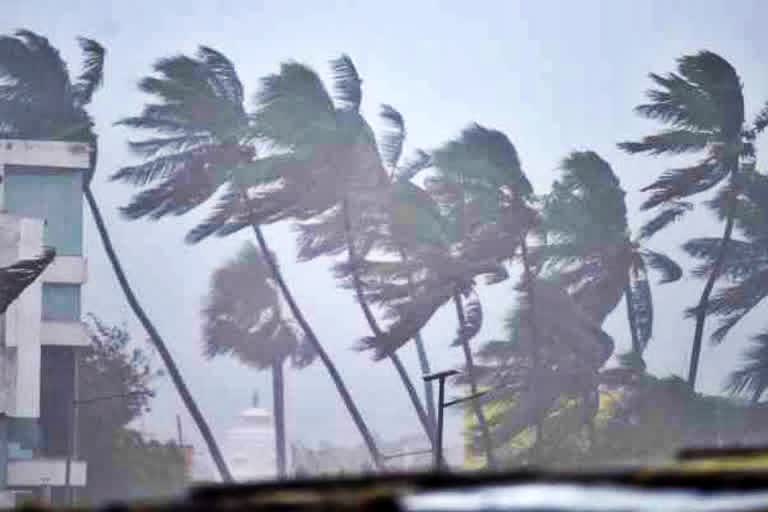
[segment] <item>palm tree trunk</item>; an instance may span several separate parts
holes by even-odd
[[[688,377],[688,383],[691,389],[695,390],[705,324],[710,296],[716,282],[725,259],[727,248],[731,239],[734,226],[734,216],[735,200],[732,198],[728,207],[728,213],[725,228],[721,241],[719,251],[701,295],[699,302],[696,308],[696,323],[692,348]]]
[[[356,266],[358,261],[353,241],[351,222],[347,200],[345,198],[343,206],[344,223],[345,235],[349,261],[352,266],[352,278],[357,300],[369,326],[375,337],[379,337],[383,334],[374,315],[365,299],[362,287],[362,283]],[[392,362],[407,392],[421,424],[433,449],[435,448],[434,438],[435,430],[430,422],[413,384],[402,362],[397,354],[393,352],[388,357]]]
[[[538,375],[540,367],[538,326],[536,322],[536,300],[534,290],[533,273],[531,268],[527,242],[527,232],[521,236],[521,257],[523,265],[525,286],[527,291],[531,315],[531,321],[532,349],[531,354],[534,374]],[[538,454],[539,448],[543,440],[543,419],[536,421],[535,430],[535,439],[533,449],[534,453]]]
[[[252,228],[263,256],[268,265],[269,269],[290,309],[293,316],[325,366],[357,428],[363,438],[364,442],[375,465],[378,469],[382,469],[382,458],[371,433],[361,415],[335,365],[321,344],[296,302],[282,275],[276,260],[269,248],[260,227],[252,223]]]
[[[493,452],[489,428],[481,404],[475,399],[469,400],[472,405],[481,432],[484,450],[486,454],[487,464],[490,469],[497,469],[497,464]],[[461,345],[463,350],[468,374],[468,379],[470,386],[470,391],[472,395],[478,394],[478,389],[472,352],[468,341],[462,337],[462,341]],[[461,297],[457,291],[453,298],[456,309],[456,313],[460,328],[463,332],[466,321]]]
[[[624,293],[625,297],[629,327],[631,335],[632,347],[633,352],[637,357],[642,358],[643,349],[641,348],[638,336],[636,322],[635,313],[632,307],[632,294],[631,285],[628,283],[625,287]]]
[[[272,383],[275,432],[276,467],[278,479],[284,479],[286,476],[286,446],[285,423],[284,382],[284,358],[279,358],[272,365]]]
[[[433,431],[436,427],[436,410],[433,386],[433,381],[424,381],[425,400],[428,418]],[[422,375],[427,375],[431,373],[429,361],[421,333],[418,331],[413,339],[417,352],[418,358]],[[409,294],[414,297],[414,288],[412,275],[408,274],[408,280]],[[404,250],[400,247],[399,252],[402,260],[405,264],[407,261],[407,257]]]
[[[436,424],[436,411],[433,385],[433,381],[424,381],[425,404],[427,416],[430,424],[434,427]],[[413,339],[416,349],[422,375],[427,375],[431,373],[431,370],[423,339],[419,330],[416,334]]]
[[[89,185],[85,186],[84,193],[90,209],[103,246],[122,290],[129,305],[156,348],[185,406],[200,432],[221,477],[224,482],[233,482],[232,477],[217,443],[210,428],[190,392],[163,339],[142,308],[129,284],[113,246],[96,200]]]

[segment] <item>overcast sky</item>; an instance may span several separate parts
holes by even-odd
[[[377,128],[375,116],[381,103],[390,103],[405,115],[411,147],[432,148],[456,134],[471,121],[504,131],[518,148],[525,170],[539,193],[548,189],[560,160],[571,150],[594,149],[612,164],[628,194],[632,226],[637,227],[644,217],[636,212],[643,195],[638,191],[673,161],[621,154],[615,142],[635,138],[657,127],[632,113],[650,84],[646,73],[672,71],[677,57],[705,48],[720,53],[736,67],[743,81],[748,112],[753,114],[768,97],[768,43],[764,28],[768,7],[764,2],[661,1],[495,2],[439,1],[336,2],[250,1],[205,2],[136,0],[124,2],[4,0],[0,22],[1,33],[25,27],[48,37],[61,51],[74,73],[79,71],[78,34],[97,39],[108,48],[105,83],[91,108],[99,129],[100,159],[94,186],[118,250],[134,288],[172,350],[191,389],[220,438],[257,389],[267,406],[270,402],[269,378],[230,360],[206,361],[201,354],[199,310],[212,270],[234,254],[244,237],[213,240],[191,248],[182,244],[183,235],[206,211],[155,223],[126,221],[116,212],[133,190],[106,180],[115,169],[134,161],[125,146],[131,132],[111,125],[121,117],[137,114],[145,99],[135,86],[157,59],[208,44],[232,58],[251,98],[259,79],[287,59],[307,63],[327,77],[329,59],[348,52],[364,79],[364,109]],[[292,231],[285,225],[265,229],[302,307],[343,374],[372,429],[386,440],[420,431],[405,394],[388,362],[375,364],[350,348],[368,330],[350,294],[337,290],[324,262],[296,265]],[[312,368],[288,374],[289,439],[313,444],[322,440],[350,444],[360,440],[321,365]],[[682,318],[682,309],[693,304],[704,283],[687,277],[682,283],[655,288],[657,326],[647,354],[650,369],[659,375],[686,374],[694,322]],[[86,210],[86,252],[90,266],[84,309],[114,323],[126,322],[137,341],[145,339],[123,299]],[[764,326],[764,308],[756,311],[720,347],[705,346],[700,374],[701,390],[714,393],[737,362],[747,336]],[[424,334],[435,370],[460,364],[460,350],[449,348],[456,326],[449,310],[437,315]],[[188,433],[197,436],[167,379],[142,428],[162,438],[175,434],[174,414],[181,413]],[[653,240],[653,247],[681,257],[680,243],[691,236],[721,234],[710,213],[702,209]],[[477,341],[500,335],[504,313],[515,303],[511,282],[480,288],[487,323]],[[623,305],[606,322],[621,351],[629,346]],[[402,352],[416,380],[419,374],[411,346]],[[459,417],[449,423],[455,439]]]

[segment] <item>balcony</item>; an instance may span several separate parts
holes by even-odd
[[[56,346],[89,346],[89,337],[87,327],[83,322],[77,321],[44,321],[41,326],[40,341],[41,345]]]

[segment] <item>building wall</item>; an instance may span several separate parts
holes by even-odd
[[[82,186],[83,170],[71,169],[63,170],[59,168],[5,165],[5,208],[15,215],[32,218],[42,219],[46,221],[44,244],[55,248],[59,256],[82,255],[83,230],[82,225]]]
[[[81,321],[80,288],[87,275],[83,251],[83,212],[82,195],[83,177],[89,162],[88,147],[82,144],[42,141],[0,140],[0,221],[15,222],[18,228],[15,237],[0,240],[0,262],[40,256],[44,245],[55,248],[58,256],[44,274],[9,307],[0,332],[0,385],[2,389],[0,404],[7,417],[4,425],[0,426],[0,435],[5,437],[3,456],[16,469],[8,475],[8,485],[34,486],[45,480],[46,474],[62,461],[67,449],[70,407],[75,396],[74,347],[88,342]],[[18,465],[28,461],[27,467]]]

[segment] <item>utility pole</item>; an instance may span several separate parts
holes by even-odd
[[[454,399],[446,402],[445,399],[445,382],[447,378],[460,374],[459,370],[451,369],[424,375],[423,379],[426,383],[434,380],[438,380],[438,393],[437,416],[435,458],[434,464],[436,472],[444,469],[445,465],[443,454],[444,408],[478,398],[488,392],[482,391],[469,396]]]

